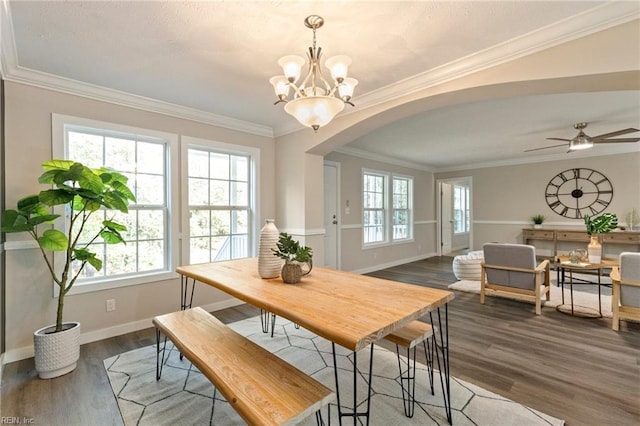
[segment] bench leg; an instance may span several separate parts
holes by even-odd
[[[316,418],[316,422],[317,426],[324,426],[325,424],[322,415],[321,409],[319,409],[315,414]],[[328,419],[328,423],[326,423],[330,426],[331,422],[330,408],[330,404],[328,404],[327,407]]]
[[[435,336],[431,337],[433,338],[426,339],[423,343],[427,365],[427,369],[428,373],[430,386],[431,390],[431,394],[434,395],[435,394],[434,389],[434,378],[433,359],[435,347]]]
[[[160,330],[157,328],[155,329],[156,333],[156,381],[160,380],[161,375],[165,357],[165,353],[167,337],[165,335],[163,345],[161,350],[160,346],[161,336]],[[163,353],[161,358],[160,353]]]

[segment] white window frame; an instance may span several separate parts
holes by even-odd
[[[68,152],[66,142],[66,128],[71,127],[102,130],[106,134],[120,134],[147,139],[161,140],[165,144],[166,168],[166,210],[167,208],[165,243],[165,268],[160,271],[134,273],[111,277],[102,277],[96,280],[88,279],[76,282],[68,294],[78,294],[178,278],[175,270],[179,262],[178,240],[179,206],[177,165],[178,161],[178,135],[149,129],[145,129],[60,114],[52,114],[52,150],[53,158],[68,158]],[[57,271],[60,266],[64,264],[63,253],[58,251],[54,255],[54,267]],[[65,221],[57,221],[55,227],[64,232]],[[64,215],[64,206],[58,206],[54,209],[55,213]],[[54,285],[54,296],[58,296],[59,288]]]
[[[362,248],[367,249],[397,244],[401,244],[413,242],[414,228],[414,213],[413,209],[414,201],[414,180],[413,176],[399,174],[364,168],[363,167],[361,177],[362,181],[361,185],[362,221]],[[371,210],[364,207],[365,179],[366,175],[378,176],[384,178],[383,197],[384,210],[383,215],[383,230],[384,236],[383,241],[369,242],[365,242],[365,229],[364,218],[365,210]],[[400,210],[407,210],[407,238],[394,238],[393,221],[393,214],[395,210],[393,206],[393,183],[395,179],[400,179],[408,181],[408,202],[407,209]]]
[[[181,136],[181,178],[184,183],[181,201],[183,206],[182,223],[183,234],[181,251],[183,260],[190,259],[190,231],[188,180],[188,152],[190,148],[228,154],[248,156],[250,160],[249,192],[248,237],[248,257],[257,256],[257,250],[259,234],[259,213],[260,199],[258,183],[260,174],[260,149],[248,146],[232,144],[188,136]]]

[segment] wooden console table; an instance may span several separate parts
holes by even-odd
[[[556,258],[559,254],[559,244],[567,242],[574,243],[572,248],[581,248],[585,249],[589,241],[589,237],[585,231],[561,229],[540,229],[524,228],[522,231],[524,244],[530,244],[534,241],[550,241],[553,245],[553,254],[548,258]],[[634,247],[624,248],[624,250],[635,251],[640,249],[640,231],[615,231],[600,235],[600,240],[603,246],[603,256],[607,246],[630,245]]]

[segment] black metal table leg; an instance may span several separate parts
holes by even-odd
[[[437,331],[438,335],[434,335],[436,361],[437,361],[442,389],[446,415],[448,421],[452,426],[451,399],[450,374],[449,353],[448,316],[448,305],[444,305],[445,315],[445,322],[442,321],[441,312],[441,307],[437,308],[437,325],[434,321],[434,313],[430,311],[430,320],[434,331]]]
[[[374,348],[372,343],[370,346],[370,350],[369,369],[367,381],[366,411],[362,412],[357,412],[357,380],[358,376],[357,361],[357,352],[353,352],[354,359],[353,360],[353,412],[345,412],[341,403],[339,387],[338,370],[336,355],[335,343],[332,341],[332,348],[334,368],[334,375],[336,386],[336,393],[338,412],[338,416],[339,424],[342,425],[342,417],[352,417],[354,425],[358,424],[358,417],[365,417],[366,421],[365,424],[368,425],[370,418],[370,407],[372,378],[373,352]]]
[[[191,309],[194,293],[196,280],[192,278],[190,293],[188,288],[189,284],[188,282],[189,278],[181,274],[181,310]]]

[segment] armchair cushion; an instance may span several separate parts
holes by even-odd
[[[535,248],[529,245],[501,243],[488,243],[483,246],[484,254],[484,259],[487,277],[487,282],[492,284],[531,290],[535,290],[535,275],[531,273],[536,267]],[[497,269],[491,266],[524,269],[529,270],[529,272],[504,269]]]
[[[640,307],[640,286],[623,285],[625,281],[640,282],[640,253],[625,252],[620,255],[620,280],[622,284],[620,287],[620,305],[627,306]]]

